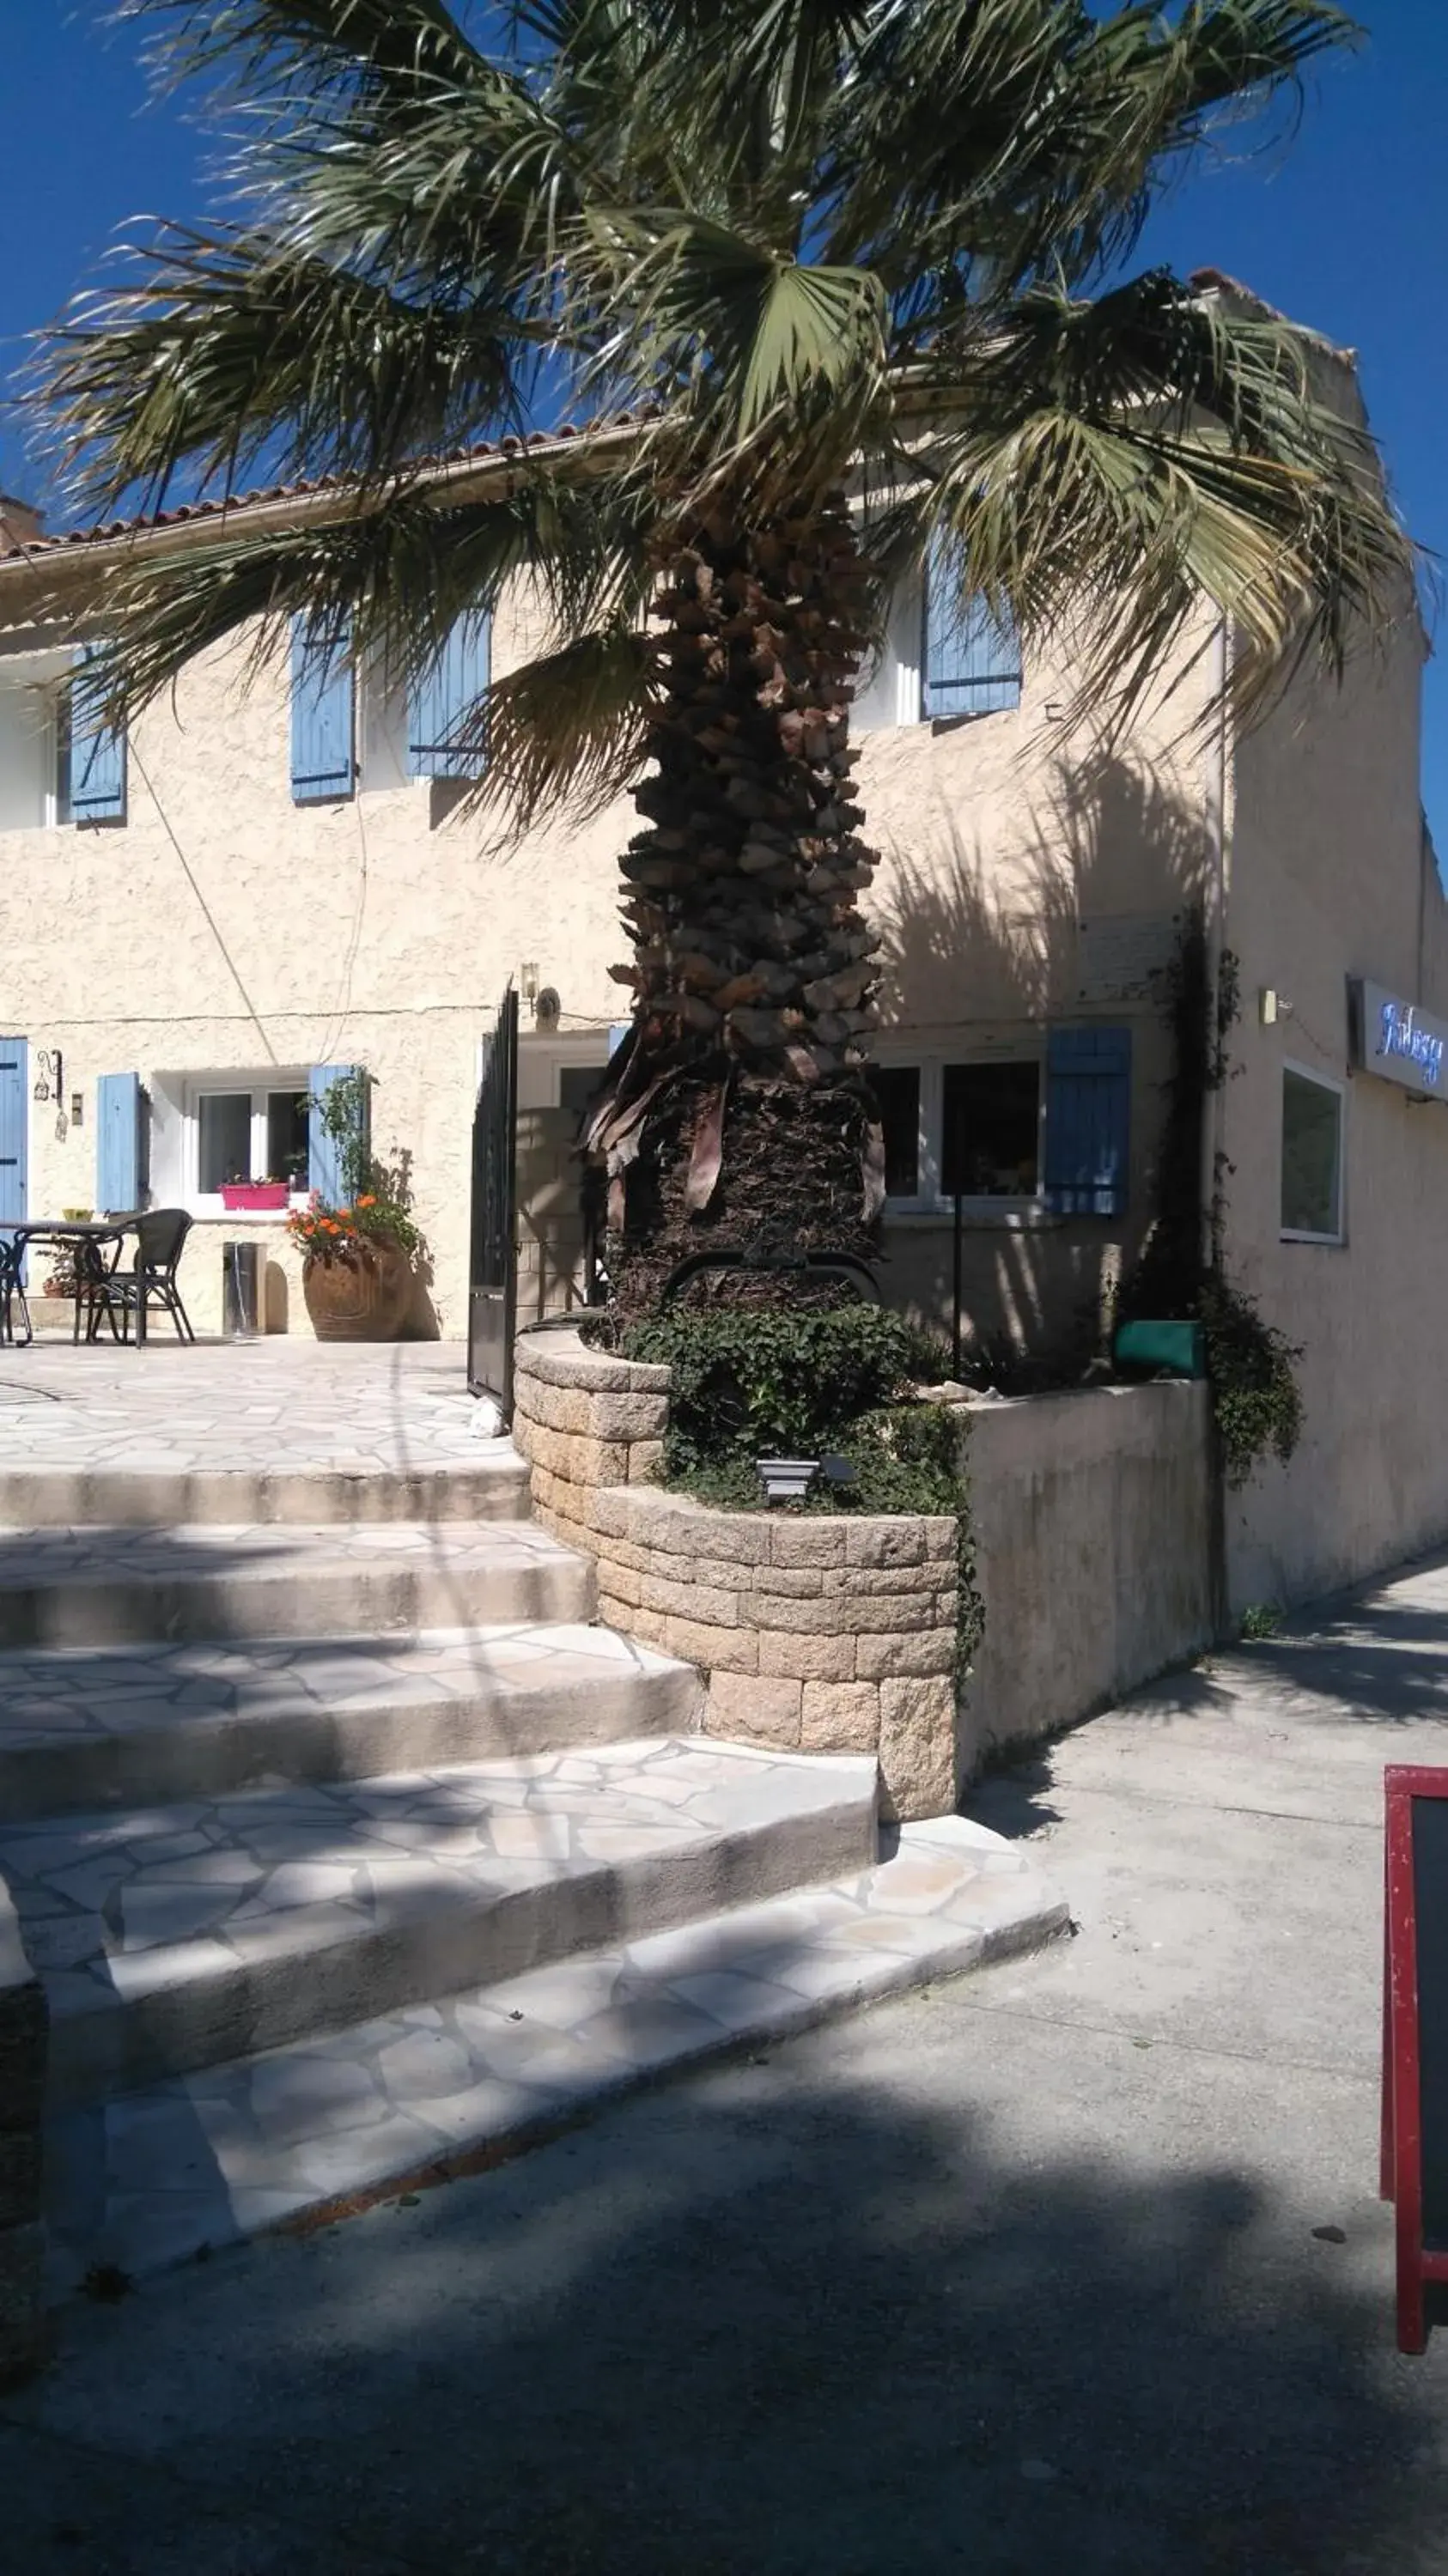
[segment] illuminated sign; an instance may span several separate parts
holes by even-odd
[[[1414,1092],[1448,1100],[1448,1024],[1368,981],[1351,987],[1354,1061],[1360,1068]]]

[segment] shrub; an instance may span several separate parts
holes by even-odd
[[[939,1379],[947,1369],[944,1349],[896,1314],[857,1302],[822,1311],[736,1310],[666,1315],[629,1329],[623,1340],[626,1357],[670,1366],[673,1374],[666,1468],[672,1480],[702,1472],[747,1467],[757,1497],[754,1461],[761,1455],[816,1457],[835,1452],[853,1458],[867,1418],[888,1416],[915,1379]],[[865,1452],[902,1464],[916,1434],[877,1431],[864,1437]],[[914,1407],[915,1415],[935,1414],[936,1408]]]

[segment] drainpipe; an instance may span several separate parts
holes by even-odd
[[[1206,976],[1210,1010],[1209,1043],[1215,1047],[1215,1013],[1222,954],[1226,944],[1229,714],[1226,698],[1230,643],[1226,619],[1218,623],[1211,656],[1216,716],[1205,762],[1204,801],[1209,851],[1209,874],[1205,911]],[[1227,1566],[1226,1479],[1220,1447],[1213,1430],[1209,1434],[1209,1472],[1207,1560],[1208,1614],[1215,1639],[1228,1634],[1230,1602]],[[1215,1249],[1212,1214],[1225,1121],[1225,1084],[1207,1092],[1201,1144],[1201,1214],[1204,1264],[1210,1265]]]
[[[1225,701],[1230,651],[1226,619],[1218,623],[1211,654],[1213,696],[1217,707],[1212,739],[1207,748],[1204,801],[1209,853],[1209,876],[1205,910],[1206,976],[1211,1011],[1215,1013],[1221,959],[1225,943],[1227,899],[1227,819],[1229,710]],[[1210,1263],[1213,1251],[1212,1212],[1224,1126],[1225,1085],[1208,1093],[1202,1138],[1201,1201],[1204,1261]]]

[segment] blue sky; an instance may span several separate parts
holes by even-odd
[[[1140,256],[1182,269],[1214,264],[1252,284],[1272,302],[1359,352],[1370,410],[1406,520],[1420,542],[1448,555],[1448,498],[1441,461],[1448,418],[1448,156],[1442,140],[1448,109],[1448,7],[1443,0],[1358,0],[1370,40],[1363,54],[1314,73],[1304,127],[1291,145],[1253,158],[1229,135],[1214,166],[1196,173],[1154,217]],[[94,268],[119,226],[136,213],[190,214],[202,200],[203,142],[175,104],[148,109],[132,31],[104,31],[107,0],[0,0],[5,81],[0,97],[0,380],[22,356],[24,334],[46,321]],[[1424,758],[1425,795],[1440,850],[1448,861],[1448,660],[1427,671]],[[43,497],[44,472],[27,458],[12,414],[0,408],[0,487]]]

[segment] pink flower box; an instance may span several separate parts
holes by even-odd
[[[289,1188],[285,1182],[277,1183],[238,1183],[222,1184],[220,1193],[224,1208],[229,1212],[256,1212],[285,1211],[289,1203]]]

